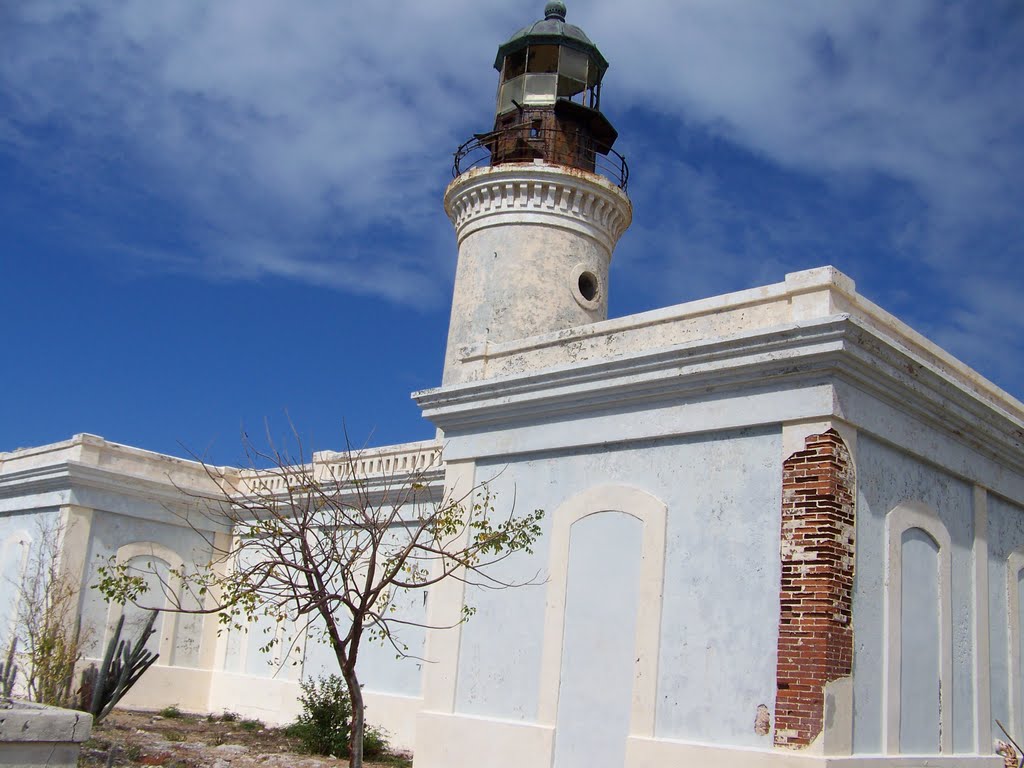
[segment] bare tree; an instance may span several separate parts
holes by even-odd
[[[24,652],[26,693],[31,700],[46,704],[63,707],[75,705],[72,684],[76,665],[82,656],[82,650],[90,633],[82,629],[78,615],[79,583],[62,568],[61,557],[66,531],[64,522],[44,520],[37,524],[37,542],[17,585],[16,635]]]
[[[271,439],[264,451],[243,435],[248,468],[242,472],[203,465],[220,492],[212,497],[192,496],[196,506],[188,522],[199,533],[211,526],[199,524],[206,518],[232,525],[232,545],[225,549],[206,536],[215,553],[210,565],[172,573],[160,602],[169,599],[172,611],[218,613],[221,623],[241,629],[243,621],[265,615],[282,627],[298,621],[297,635],[318,631],[331,647],[352,701],[350,767],[361,767],[365,708],[356,666],[365,641],[375,639],[392,645],[399,656],[411,655],[395,633],[404,625],[428,626],[404,616],[398,609],[400,595],[451,579],[498,589],[537,582],[509,582],[488,573],[489,567],[519,551],[530,552],[541,531],[542,510],[497,516],[491,491],[485,485],[438,498],[424,475],[430,467],[393,471],[386,476],[369,479],[360,471],[361,453],[350,448],[327,463],[307,460],[295,430],[296,455],[277,448]],[[111,562],[101,570],[100,590],[111,600],[141,604],[147,579],[124,563]],[[296,641],[277,632],[264,647]],[[205,605],[201,610],[186,609],[185,594]],[[469,618],[474,609],[464,605],[461,619]]]

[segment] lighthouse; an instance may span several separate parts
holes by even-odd
[[[443,380],[448,385],[472,378],[466,359],[485,360],[489,349],[518,340],[607,319],[609,266],[615,245],[632,220],[632,207],[626,192],[629,172],[623,157],[612,148],[618,134],[601,110],[602,82],[609,63],[581,28],[567,23],[565,3],[548,2],[542,19],[520,30],[499,47],[494,64],[499,76],[493,129],[464,143],[455,154],[454,179],[445,192],[444,206],[457,234],[458,257]]]

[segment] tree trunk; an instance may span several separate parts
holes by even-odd
[[[344,677],[349,691],[352,709],[352,718],[350,732],[350,755],[349,764],[350,768],[362,768],[363,762],[363,739],[365,727],[364,704],[360,685],[355,672],[354,670],[343,670]]]

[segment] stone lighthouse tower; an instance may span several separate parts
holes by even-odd
[[[548,2],[543,19],[521,30],[499,47],[494,66],[500,72],[494,128],[459,147],[455,160],[455,178],[446,191],[444,205],[457,233],[458,261],[443,380],[446,385],[470,378],[462,360],[486,358],[488,346],[607,319],[608,267],[618,239],[631,222],[631,204],[625,192],[628,172],[624,159],[611,148],[618,134],[601,111],[602,80],[609,64],[581,29],[567,23],[564,2]]]

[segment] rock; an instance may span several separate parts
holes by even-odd
[[[246,753],[248,750],[246,746],[234,744],[222,744],[213,748],[216,752],[239,755]]]

